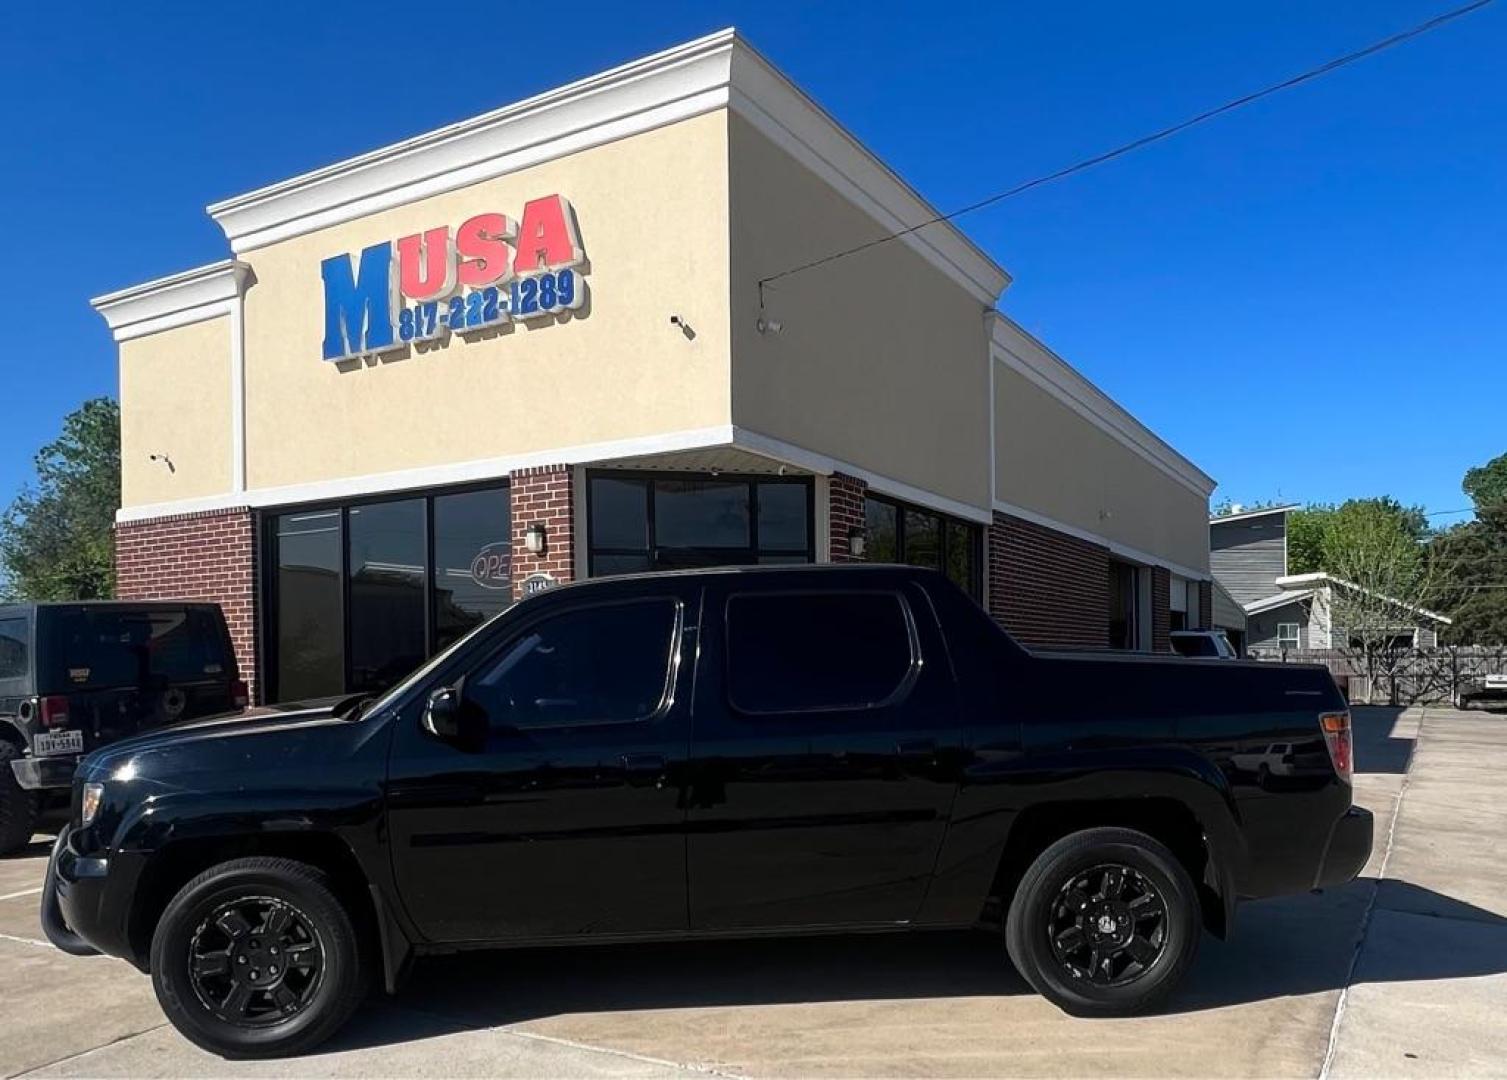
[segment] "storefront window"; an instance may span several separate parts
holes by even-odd
[[[512,592],[511,579],[510,505],[507,491],[497,489],[438,496],[432,500],[434,557],[432,570],[435,614],[435,650],[443,649],[511,603]]]
[[[946,576],[975,599],[983,597],[980,553],[981,531],[977,525],[931,511],[875,496],[868,496],[865,508],[866,536],[866,561],[899,563],[942,570]]]
[[[392,685],[426,658],[511,603],[509,498],[506,487],[372,502],[278,514],[269,520],[267,565],[277,568],[267,587],[271,645],[268,669],[269,700],[286,701],[351,692],[377,692]]]
[[[276,575],[273,587],[277,626],[275,660],[277,675],[277,700],[292,700],[340,693],[344,688],[343,608],[342,593],[342,513],[335,510],[285,514],[273,520],[276,540]]]
[[[425,582],[426,573],[425,500],[415,499],[354,506],[348,512],[349,626],[350,669],[347,689],[355,692],[383,690],[423,661],[426,651]]]
[[[814,561],[811,482],[805,478],[775,479],[766,478],[628,474],[603,472],[589,474],[589,571],[594,576],[693,567],[763,563],[805,563]]]

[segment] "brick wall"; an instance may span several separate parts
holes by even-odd
[[[510,474],[510,494],[512,525],[512,577],[515,596],[519,595],[522,581],[531,574],[546,572],[561,583],[573,580],[575,560],[573,469],[565,465],[551,465],[518,470]],[[530,554],[525,543],[528,527],[536,523],[543,524],[547,531],[546,549],[538,556]]]
[[[1151,571],[1151,586],[1150,590],[1151,610],[1152,651],[1165,652],[1170,651],[1171,611],[1170,607],[1171,577],[1170,569],[1160,566],[1152,566]]]
[[[1213,591],[1213,584],[1207,580],[1199,582],[1199,598],[1198,629],[1211,629],[1213,625],[1212,613]]]
[[[253,513],[247,508],[232,509],[118,524],[115,529],[116,596],[120,599],[174,599],[216,602],[224,611],[242,678],[249,684],[255,701],[260,681],[257,660],[257,549]]]
[[[830,534],[829,555],[832,562],[863,561],[850,553],[849,531],[856,527],[860,529],[865,528],[866,516],[865,511],[866,481],[841,473],[833,473],[829,482],[829,516]]]
[[[998,512],[987,532],[990,613],[1024,644],[1044,646],[1105,646],[1108,640],[1108,550],[1098,545]]]

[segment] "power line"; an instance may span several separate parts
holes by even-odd
[[[893,233],[776,273],[758,280],[761,309],[765,286],[773,282],[859,253],[914,233],[931,225],[951,220],[1125,155],[1271,95],[1315,79],[1427,33],[1491,4],[1495,0],[1475,0],[1468,4],[1425,21],[1411,28],[1289,78],[1200,113],[1180,122],[1069,166],[1025,182],[955,210]]]

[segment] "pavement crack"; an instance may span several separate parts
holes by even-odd
[[[1412,770],[1422,741],[1428,713],[1425,708],[1420,717],[1402,781],[1394,798],[1392,813],[1381,861],[1370,889],[1347,970],[1344,984],[1339,994],[1322,1064],[1317,1076],[1319,1080],[1328,1080],[1337,1050],[1340,1031],[1348,1003],[1349,994],[1370,927],[1393,848],[1404,797],[1412,778]]]
[[[20,1072],[8,1074],[7,1080],[15,1080],[36,1075],[42,1071],[109,1048],[124,1042],[169,1026],[167,1020],[140,1030],[122,1034],[96,1046],[62,1056],[50,1061],[30,1067]]]

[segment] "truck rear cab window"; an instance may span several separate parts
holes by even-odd
[[[666,597],[577,608],[544,619],[520,634],[466,681],[465,697],[485,711],[493,730],[545,728],[648,720],[662,709],[669,694],[680,619],[680,604]]]
[[[25,678],[29,672],[28,643],[28,621],[24,619],[0,619],[0,679],[10,679]]]
[[[887,704],[905,690],[916,668],[919,654],[909,611],[902,596],[893,592],[842,591],[731,595],[727,605],[728,701],[739,711],[752,714],[867,709]]]

